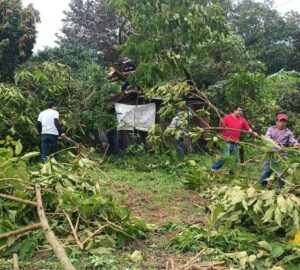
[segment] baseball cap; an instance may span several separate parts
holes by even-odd
[[[287,120],[287,115],[285,114],[278,114],[276,118],[278,121],[283,120]]]

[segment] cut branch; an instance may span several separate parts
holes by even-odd
[[[37,209],[40,221],[46,238],[50,244],[63,269],[66,270],[76,270],[68,258],[65,250],[54,234],[50,227],[43,208],[42,200],[41,189],[40,185],[36,184],[35,187],[36,191],[37,203],[38,206]]]
[[[19,266],[17,253],[13,253],[13,269],[15,270],[19,270]]]
[[[78,228],[79,224],[80,217],[79,214],[78,215],[75,227],[75,232],[77,233]]]
[[[41,223],[37,223],[39,224],[35,224],[24,227],[20,229],[8,232],[1,234],[0,235],[0,239],[3,239],[13,236],[26,233],[27,232],[39,229],[40,227],[41,229]]]
[[[205,251],[207,249],[203,249],[191,259],[184,265],[182,269],[186,269],[192,265]]]
[[[77,228],[75,229],[71,220],[68,214],[64,211],[63,212],[67,219],[71,228],[74,239],[76,243],[81,250],[83,250],[83,245],[78,238],[76,231]]]
[[[210,127],[206,128],[201,128],[205,131],[214,130],[219,130],[224,131],[222,130],[234,131],[238,132],[251,134],[250,132],[246,130],[236,129],[224,127]],[[258,137],[260,137],[259,135]]]
[[[0,193],[0,197],[3,198],[14,201],[19,202],[21,203],[30,205],[35,206],[37,207],[37,203],[32,201],[27,200],[12,196]]]
[[[98,233],[105,228],[109,226],[110,226],[110,224],[106,224],[100,227],[93,233],[84,240],[82,244],[83,244],[83,245],[87,242]]]

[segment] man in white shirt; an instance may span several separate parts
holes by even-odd
[[[42,136],[41,151],[42,158],[41,159],[43,164],[46,161],[48,153],[53,154],[57,152],[58,150],[58,136],[65,137],[66,137],[66,134],[62,132],[62,131],[59,120],[59,113],[56,109],[55,105],[53,101],[49,101],[47,104],[48,109],[45,110],[40,113],[38,117],[37,124],[37,128],[39,132]]]

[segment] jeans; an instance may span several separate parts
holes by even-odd
[[[114,130],[110,130],[107,134],[108,142],[109,145],[108,152],[109,155],[116,155],[121,153],[121,151],[119,145],[119,140],[118,131],[116,129],[112,129]]]
[[[48,154],[53,154],[57,152],[58,150],[58,144],[57,139],[58,141],[58,137],[57,135],[49,134],[42,134],[42,144],[41,153],[41,162],[44,163],[46,162]],[[55,159],[57,158],[57,155],[54,155]]]
[[[237,162],[239,159],[237,148],[237,143],[229,142],[225,142],[226,147],[227,148],[222,151],[223,156],[224,155],[228,155],[226,156],[235,155],[236,157]],[[213,170],[217,170],[221,168],[225,163],[225,160],[221,159],[219,160],[217,160],[211,168]],[[230,174],[233,175],[234,173],[234,172],[231,168],[230,170]]]
[[[175,143],[177,146],[177,154],[180,158],[184,158],[184,137],[182,136],[180,137],[178,138],[180,139],[175,139]]]
[[[270,177],[274,171],[275,170],[271,168],[275,166],[274,165],[278,164],[278,161],[277,161],[273,159],[270,159],[265,161],[263,167],[263,171],[261,177],[259,181],[260,185],[264,187],[266,186],[268,182],[264,180]],[[281,176],[282,171],[280,170],[276,172],[275,172],[278,178],[280,175],[280,179],[278,181],[278,185],[279,187],[283,187],[285,183],[283,176],[282,174]]]

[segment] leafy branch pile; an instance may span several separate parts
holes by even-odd
[[[273,169],[277,171],[267,180],[271,189],[262,189],[250,184],[252,180],[253,175],[241,183],[242,176],[238,174],[232,177],[231,183],[220,185],[216,184],[203,194],[211,201],[207,227],[189,226],[172,239],[171,247],[182,252],[196,252],[203,248],[204,259],[225,261],[227,265],[241,269],[274,269],[279,265],[283,269],[300,269],[300,252],[299,229],[300,206],[298,178],[299,168],[299,151],[291,148],[283,148],[277,145],[271,140],[262,136],[260,143],[255,143],[256,149],[263,153],[263,160],[272,158],[278,160]],[[279,176],[285,175],[286,184],[283,189],[276,189]],[[196,188],[203,187],[203,181],[198,181]],[[286,151],[289,157],[279,154]],[[199,178],[204,178],[200,173]],[[206,173],[209,179],[210,175]]]
[[[233,269],[256,269],[260,270],[269,269],[299,269],[300,261],[300,247],[269,236],[245,231],[244,229],[238,228],[230,230],[220,230],[218,231],[205,228],[198,225],[191,225],[184,229],[182,232],[172,239],[171,247],[182,252],[195,252],[202,250],[203,252],[202,261],[223,261]],[[280,266],[286,267],[284,268],[278,266]]]
[[[203,259],[208,260],[218,260],[226,262],[227,265],[241,269],[274,269],[271,267],[280,266],[284,269],[299,269],[300,260],[299,222],[300,204],[300,200],[297,196],[298,192],[289,188],[282,190],[263,190],[252,186],[232,185],[228,185],[218,186],[207,191],[207,196],[211,201],[211,211],[206,228],[196,225],[189,226],[172,239],[171,246],[177,250],[183,252],[195,252],[203,249],[205,255]]]
[[[101,193],[101,181],[98,176],[104,173],[97,167],[100,165],[88,158],[87,152],[82,152],[77,155],[67,152],[62,155],[63,162],[58,164],[55,160],[50,160],[39,169],[29,171],[25,162],[39,153],[31,153],[21,156],[22,144],[8,136],[5,141],[1,141],[0,156],[0,196],[3,200],[1,204],[0,233],[0,252],[5,256],[9,256],[13,253],[17,253],[22,259],[31,257],[36,252],[47,251],[51,248],[44,238],[43,233],[40,229],[36,206],[37,197],[35,190],[38,185],[42,191],[42,203],[50,226],[64,247],[75,247],[96,255],[110,254],[124,245],[125,241],[144,237],[149,228],[143,219],[132,217],[128,208],[120,206],[113,198],[106,198]],[[24,228],[23,232],[17,231]]]

